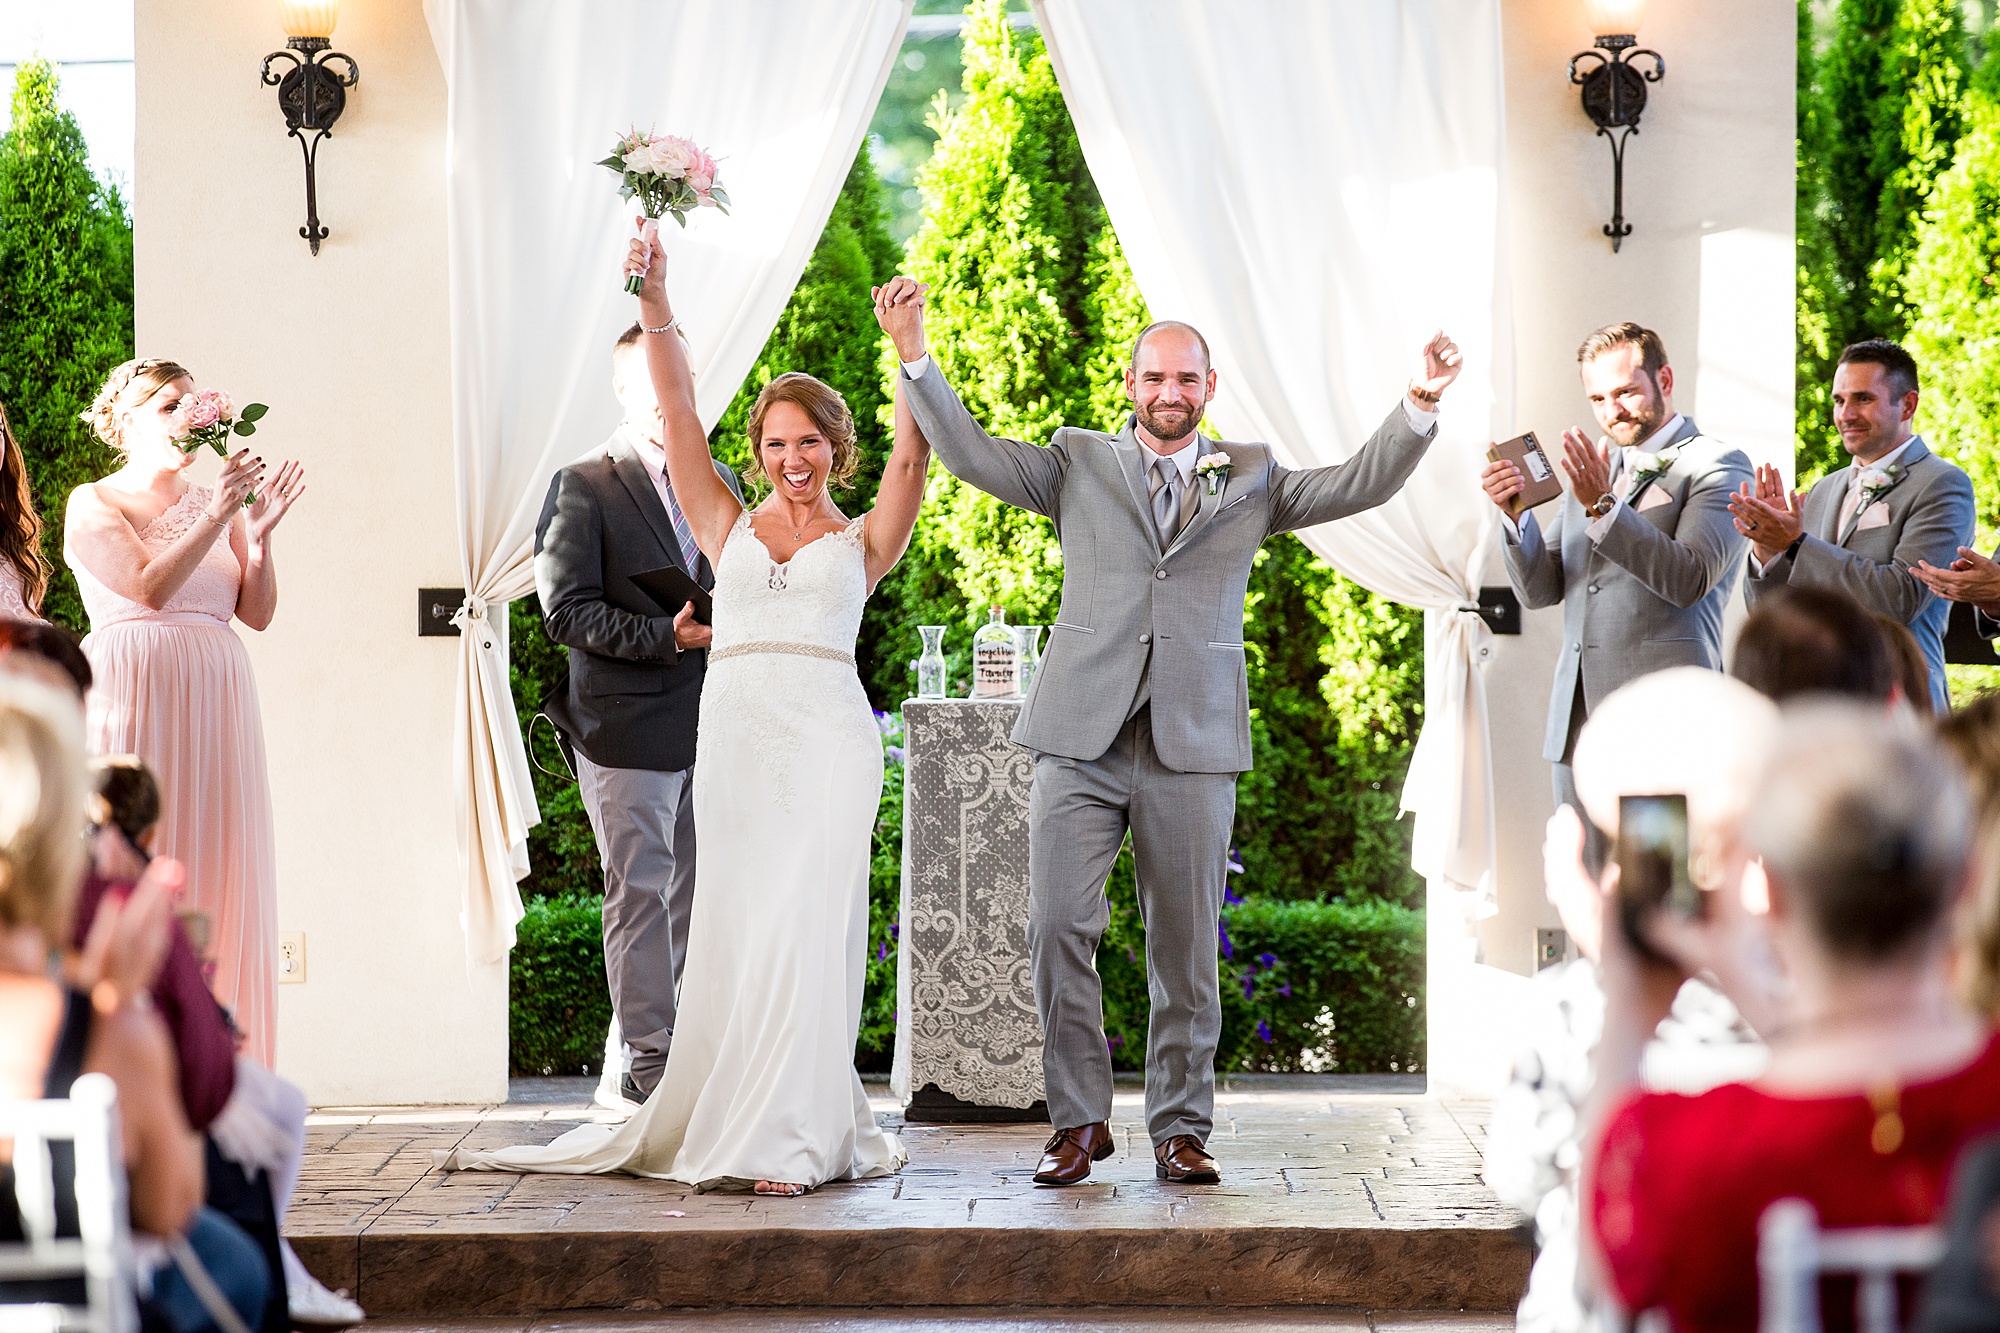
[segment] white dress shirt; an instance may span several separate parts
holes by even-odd
[[[1427,435],[1439,417],[1437,411],[1419,408],[1406,392],[1401,401],[1408,421],[1412,429],[1421,435]],[[1191,473],[1198,452],[1184,448],[1171,455],[1164,455],[1176,459],[1181,472],[1181,479],[1184,485]],[[922,377],[932,361],[927,353],[916,360],[901,363],[904,374],[913,381]]]
[[[620,425],[619,432],[645,467],[663,506],[671,516],[673,506],[669,500],[669,488],[666,476],[666,457],[663,445],[652,440],[647,433],[627,420]]]

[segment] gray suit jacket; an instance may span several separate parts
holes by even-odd
[[[1638,676],[1682,664],[1721,669],[1723,614],[1747,543],[1735,530],[1726,499],[1754,474],[1746,455],[1704,435],[1685,417],[1671,440],[1647,442],[1651,453],[1679,444],[1679,453],[1665,473],[1627,497],[1601,542],[1592,543],[1587,531],[1592,521],[1572,494],[1565,492],[1545,534],[1532,511],[1519,521],[1517,536],[1503,532],[1503,551],[1510,581],[1525,605],[1538,608],[1564,603],[1564,640],[1551,695],[1543,755],[1552,762],[1564,762],[1580,671],[1587,713],[1604,697]]]
[[[707,653],[679,651],[671,619],[629,578],[633,574],[685,562],[667,512],[643,463],[620,435],[601,448],[553,476],[537,528],[534,567],[547,636],[568,648],[569,670],[565,682],[542,706],[574,747],[601,767],[679,772],[694,763],[697,715]],[[705,557],[689,573],[705,588],[714,582]],[[719,474],[741,498],[735,475],[718,463]]]
[[[1888,523],[1854,530],[1843,543],[1836,528],[1853,464],[1825,476],[1809,492],[1804,503],[1804,537],[1795,556],[1779,558],[1760,575],[1752,568],[1745,587],[1750,604],[1784,586],[1828,586],[1848,593],[1873,612],[1907,624],[1923,650],[1930,668],[1933,707],[1940,713],[1949,708],[1942,640],[1950,608],[1908,571],[1921,560],[1946,568],[1957,558],[1957,548],[1973,542],[1976,506],[1971,481],[1959,467],[1930,453],[1920,436],[1914,437],[1899,461],[1901,473],[1892,489],[1873,505],[1887,508]]]
[[[1196,479],[1197,510],[1163,553],[1150,512],[1144,454],[1130,419],[1116,436],[1074,427],[1059,428],[1045,448],[990,436],[971,417],[933,361],[919,378],[904,384],[914,415],[940,460],[955,476],[1003,501],[1053,520],[1065,562],[1060,613],[1012,738],[1034,752],[1090,762],[1107,751],[1130,713],[1143,675],[1149,680],[1154,745],[1164,765],[1181,772],[1236,773],[1252,767],[1242,622],[1247,583],[1257,548],[1267,536],[1340,518],[1382,504],[1401,488],[1436,434],[1417,435],[1399,404],[1362,449],[1342,465],[1294,471],[1275,463],[1268,445],[1225,442],[1214,445],[1232,464],[1213,495]]]

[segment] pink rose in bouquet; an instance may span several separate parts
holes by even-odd
[[[685,228],[687,214],[700,207],[712,207],[728,213],[728,195],[716,182],[717,160],[706,150],[683,136],[661,135],[633,130],[620,137],[612,154],[597,164],[619,174],[621,198],[638,200],[645,217],[651,221],[670,214]],[[633,275],[627,279],[626,290],[636,295],[641,288],[641,275]]]
[[[228,457],[228,441],[235,436],[247,436],[255,433],[255,423],[268,412],[268,407],[260,403],[246,404],[239,416],[229,395],[221,390],[206,389],[184,396],[174,410],[172,417],[175,444],[186,454],[204,446],[213,447],[220,456]]]

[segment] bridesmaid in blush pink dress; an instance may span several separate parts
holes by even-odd
[[[43,525],[32,498],[25,463],[5,413],[0,408],[0,618],[38,620],[52,567],[42,549]]]
[[[274,847],[261,718],[250,660],[230,621],[262,631],[272,620],[278,596],[270,542],[272,530],[303,491],[302,469],[292,461],[268,477],[263,462],[244,449],[227,459],[213,488],[190,485],[184,473],[195,460],[174,441],[183,430],[174,412],[196,386],[181,365],[144,359],[114,369],[85,420],[126,459],[120,470],[70,494],[63,555],[76,577],[93,630],[83,643],[96,677],[88,701],[88,741],[91,753],[136,753],[158,776],[164,802],[156,849],[187,867],[186,906],[209,915],[217,998],[234,1012],[251,1056],[269,1067],[274,1058],[276,926]]]

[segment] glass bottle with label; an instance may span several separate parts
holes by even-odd
[[[1004,608],[995,607],[991,609],[989,623],[978,628],[973,638],[973,683],[971,693],[973,698],[1010,698],[1019,696],[1018,653],[1012,629],[1004,622]]]
[[[1025,698],[1030,691],[1040,660],[1040,641],[1044,627],[1037,625],[1022,625],[1013,627],[1018,658],[1019,694]]]

